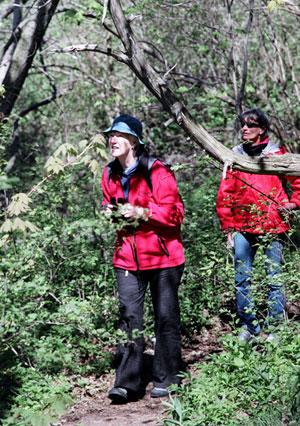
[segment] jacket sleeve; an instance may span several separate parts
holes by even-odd
[[[285,179],[289,181],[293,192],[291,197],[290,202],[296,203],[299,209],[300,207],[300,177],[291,177],[285,176]]]
[[[220,221],[222,230],[225,230],[229,228],[234,228],[234,216],[233,212],[235,203],[235,199],[234,195],[236,194],[235,181],[236,180],[233,175],[234,171],[231,173],[227,173],[225,178],[222,177],[221,180],[217,200],[216,210]]]
[[[154,165],[152,169],[151,177],[153,189],[152,190],[152,194],[149,206],[148,219],[149,224],[166,227],[174,227],[178,226],[182,223],[184,215],[184,207],[177,186],[173,172],[157,161]]]
[[[293,193],[291,197],[290,202],[296,203],[299,209],[300,207],[300,177],[296,177],[284,176],[284,180],[285,179],[290,182]],[[280,152],[281,155],[287,153],[286,147],[282,146]]]

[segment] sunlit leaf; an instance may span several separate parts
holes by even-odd
[[[98,134],[94,135],[91,139],[91,142],[96,145],[105,146],[106,146],[107,143],[105,138],[103,134]]]
[[[78,153],[75,147],[69,143],[64,143],[55,151],[54,155],[55,157],[61,155],[77,155]]]
[[[8,214],[11,216],[18,216],[19,214],[27,212],[29,209],[29,204],[31,200],[27,194],[23,193],[17,193],[19,194],[15,194],[12,198],[12,200],[7,209]]]
[[[282,4],[282,0],[272,0],[268,3],[267,7],[270,12],[274,12],[273,11],[278,9],[278,7]]]
[[[89,163],[91,159],[91,156],[89,155],[85,155],[85,156],[81,158],[81,162],[85,164],[85,165]]]
[[[89,163],[89,167],[92,172],[94,175],[98,175],[100,171],[100,167],[99,163],[95,160],[93,160]]]
[[[37,227],[32,223],[28,221],[25,221],[25,225],[27,229],[33,232],[38,232],[39,230],[39,228]]]
[[[3,236],[0,240],[0,247],[2,247],[6,245],[9,239],[9,235],[7,234]]]
[[[11,220],[9,219],[5,220],[5,221],[0,228],[0,232],[6,232],[4,233],[11,232],[13,228],[13,224]]]
[[[51,156],[47,161],[45,165],[45,168],[48,174],[49,173],[58,174],[64,170],[64,161],[59,158]]]
[[[26,224],[24,220],[23,222],[23,220],[19,218],[15,218],[13,221],[12,228],[13,230],[17,230],[17,229],[25,232],[26,230]]]
[[[106,149],[100,147],[96,147],[96,152],[99,157],[105,160],[107,160],[109,158],[109,154],[108,154],[107,150],[104,150]]]
[[[88,140],[84,139],[79,142],[79,147],[82,149],[86,148],[86,147],[88,144]]]

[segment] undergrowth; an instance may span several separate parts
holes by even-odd
[[[176,392],[176,396],[170,397],[170,401],[166,403],[168,418],[164,422],[165,426],[175,425],[196,426],[219,425],[229,426],[240,425],[251,425],[255,426],[270,425],[284,425],[295,426],[300,424],[300,328],[299,323],[286,322],[277,332],[277,338],[267,344],[261,337],[249,343],[237,341],[236,336],[227,335],[221,339],[224,351],[220,354],[213,354],[204,362],[196,366],[197,374],[192,377],[190,373],[183,375],[184,384],[173,388]]]
[[[33,194],[31,206],[22,217],[23,222],[35,225],[29,230],[7,228],[2,239],[0,266],[0,300],[1,306],[0,329],[0,415],[3,426],[48,426],[54,424],[71,402],[72,389],[90,374],[98,377],[111,370],[114,347],[123,337],[118,334],[118,297],[112,261],[116,224],[113,220],[105,218],[100,211],[101,192],[99,175],[95,177],[80,164],[45,181],[42,191]],[[264,419],[278,412],[289,417],[298,412],[298,396],[293,389],[299,366],[296,356],[299,346],[295,325],[291,322],[288,329],[283,329],[279,346],[258,344],[259,350],[249,351],[229,337],[223,341],[224,353],[213,357],[199,367],[199,374],[178,390],[178,397],[171,402],[168,424],[207,425],[228,424],[253,420],[256,412]],[[188,167],[182,166],[177,173],[177,180],[185,205],[185,218],[182,228],[182,233],[186,259],[186,267],[179,293],[181,306],[182,332],[186,339],[210,327],[217,315],[235,327],[233,258],[221,232],[215,210],[215,201],[220,177],[206,158],[195,159],[195,168],[192,174],[187,173]],[[286,249],[285,279],[290,301],[299,301],[299,251]],[[261,322],[266,309],[265,294],[264,261],[258,256],[253,285]],[[147,295],[145,311],[145,332],[147,343],[154,337],[153,312]]]

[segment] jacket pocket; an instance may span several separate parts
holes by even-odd
[[[163,238],[160,234],[157,235],[158,243],[159,245],[164,254],[168,257],[169,257],[169,252],[167,247]]]

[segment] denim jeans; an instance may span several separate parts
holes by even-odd
[[[135,392],[142,391],[143,350],[144,342],[142,334],[137,337],[132,335],[133,330],[143,331],[143,312],[145,293],[149,282],[154,311],[156,340],[152,372],[152,379],[154,387],[165,388],[171,384],[179,384],[181,379],[177,376],[182,369],[180,320],[180,311],[178,297],[178,288],[185,265],[175,267],[135,272],[116,268],[120,307],[120,318],[119,327],[128,337],[128,342],[118,345],[117,364],[115,387],[123,387]]]
[[[283,319],[284,315],[285,297],[282,288],[282,283],[280,277],[282,270],[281,266],[283,261],[283,245],[279,234],[271,236],[268,243],[264,243],[262,237],[257,234],[243,233],[237,233],[234,238],[235,254],[234,252],[235,275],[235,286],[237,307],[237,311],[240,321],[240,325],[246,327],[251,334],[258,335],[261,329],[255,311],[255,304],[251,292],[252,265],[259,244],[264,244],[264,252],[267,259],[265,264],[266,272],[268,279],[268,317],[266,320],[265,325],[271,324],[276,325]]]

